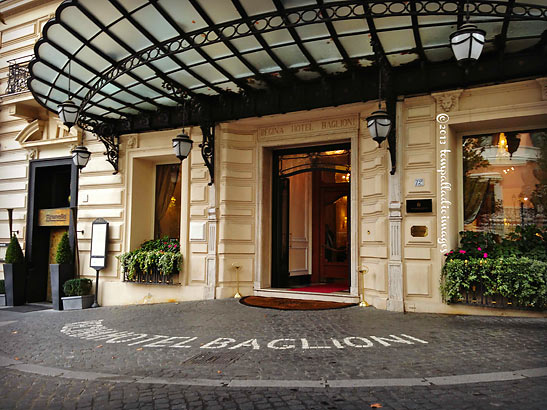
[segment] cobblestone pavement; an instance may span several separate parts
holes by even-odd
[[[45,408],[250,408],[333,409],[370,408],[375,404],[394,409],[483,408],[519,409],[547,409],[547,319],[404,314],[355,307],[329,311],[279,311],[246,307],[233,299],[172,304],[114,307],[62,312],[47,310],[23,313],[0,309],[0,408],[40,409]]]

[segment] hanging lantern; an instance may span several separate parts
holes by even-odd
[[[484,45],[486,32],[483,30],[479,29],[473,24],[465,23],[459,29],[450,35],[450,43],[455,57],[459,64],[473,63],[478,60],[479,56],[480,56]]]
[[[58,113],[60,118],[64,125],[70,129],[76,122],[78,114],[78,107],[73,100],[69,99],[58,105]]]
[[[181,162],[186,159],[189,153],[192,148],[193,142],[188,135],[184,134],[184,129],[181,134],[177,135],[172,141],[174,151],[176,156]]]
[[[517,133],[512,132],[512,133],[507,132],[506,135],[507,144],[506,149],[507,151],[510,155],[510,159],[512,159],[512,157],[513,153],[517,151],[520,144],[520,137],[518,137]]]
[[[373,140],[377,142],[379,146],[388,136],[392,126],[392,122],[387,112],[381,109],[374,112],[366,118],[368,130],[371,135]]]
[[[73,162],[78,168],[80,170],[86,166],[89,160],[91,154],[88,149],[84,146],[76,146],[72,151],[72,156]]]

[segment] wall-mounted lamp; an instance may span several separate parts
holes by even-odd
[[[377,57],[377,63],[379,72],[378,93],[378,110],[373,112],[371,115],[366,118],[367,123],[367,127],[374,141],[378,142],[378,147],[386,139],[390,132],[392,127],[392,122],[390,117],[386,111],[381,109],[381,105],[382,97],[381,99],[382,83],[382,69],[378,55]]]
[[[384,110],[379,109],[366,118],[368,130],[372,137],[378,144],[379,147],[381,144],[388,136],[392,126],[391,120],[387,112]],[[380,103],[379,106],[380,109]]]
[[[85,146],[81,145],[76,147],[71,151],[73,163],[77,166],[80,171],[86,166],[89,160],[91,154],[90,152]]]

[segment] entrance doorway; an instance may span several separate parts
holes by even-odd
[[[337,144],[339,145],[275,151],[273,157],[273,212],[272,287],[324,293],[349,291],[350,283],[350,178],[351,174],[350,161],[350,144]]]
[[[26,297],[27,302],[42,302],[51,300],[49,264],[54,262],[57,245],[64,232],[68,231],[71,247],[74,251],[75,234],[74,217],[73,212],[76,208],[77,202],[78,172],[74,165],[71,157],[31,161],[29,175],[29,196],[27,214],[27,229],[25,251],[27,270]]]

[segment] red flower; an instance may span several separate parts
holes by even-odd
[[[482,250],[481,247],[476,248],[480,251]]]
[[[467,252],[464,250],[460,250],[459,253],[464,254]]]
[[[483,258],[485,258],[489,257],[488,256],[487,252],[486,254],[485,252],[483,256],[485,257]]]

